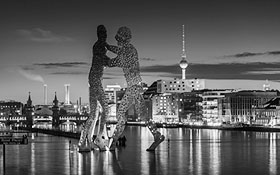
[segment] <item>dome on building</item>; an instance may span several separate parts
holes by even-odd
[[[188,62],[183,58],[180,62],[180,67],[183,69],[187,68],[188,64]]]
[[[35,112],[35,114],[40,115],[48,115],[49,116],[53,114],[52,110],[51,110],[46,106],[42,106],[44,107],[38,108]]]

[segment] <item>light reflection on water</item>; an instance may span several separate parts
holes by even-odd
[[[6,145],[6,174],[16,175],[17,174],[27,174],[36,175],[51,174],[60,175],[58,174],[72,175],[95,174],[93,175],[104,174],[116,175],[123,174],[135,175],[142,174],[157,174],[161,175],[178,174],[193,174],[197,175],[208,174],[214,175],[223,174],[272,174],[279,174],[280,170],[277,164],[279,159],[280,153],[276,150],[279,143],[280,133],[269,133],[228,131],[179,128],[165,129],[159,129],[166,136],[166,140],[159,146],[155,152],[147,152],[146,150],[153,141],[153,137],[146,128],[129,126],[125,131],[127,142],[125,147],[121,147],[115,152],[105,152],[93,151],[89,153],[79,153],[76,151],[77,147],[77,140],[72,139],[70,146],[68,138],[50,136],[41,134],[33,140],[29,137],[29,145]],[[0,174],[3,174],[3,165],[2,146],[0,146]]]

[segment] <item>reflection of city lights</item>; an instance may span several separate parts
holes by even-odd
[[[277,156],[276,147],[277,149],[276,144],[276,137],[277,139],[276,133],[270,133],[270,140],[269,155],[269,163],[270,161],[269,165],[270,173],[273,174],[277,174],[277,159],[276,154]]]

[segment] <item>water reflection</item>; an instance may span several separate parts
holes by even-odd
[[[34,175],[35,175],[36,171],[35,166],[36,159],[35,161],[35,143],[33,142],[29,143],[31,144],[31,157],[30,155],[31,159],[31,174]],[[32,135],[34,134],[33,132]]]
[[[211,174],[215,175],[220,174],[221,155],[220,154],[220,132],[219,130],[215,130],[210,133],[209,132],[210,140],[210,173]]]
[[[127,143],[125,147],[119,147],[117,151],[113,152],[104,152],[94,151],[87,153],[81,153],[77,152],[77,144],[78,140],[73,139],[69,148],[69,139],[61,137],[57,137],[40,134],[33,139],[29,138],[29,144],[24,146],[6,146],[6,154],[11,156],[6,156],[6,170],[8,175],[21,174],[67,174],[74,175],[92,174],[96,175],[105,174],[115,175],[122,174],[130,174],[134,175],[147,174],[167,175],[172,174],[185,174],[196,175],[209,174],[216,175],[223,174],[232,175],[236,174],[240,175],[244,174],[248,175],[263,174],[276,174],[280,172],[277,158],[280,154],[277,150],[277,142],[280,137],[280,133],[264,133],[209,130],[179,128],[169,129],[161,129],[161,132],[165,134],[168,138],[153,152],[147,152],[146,150],[153,141],[153,137],[145,127],[127,127],[124,133],[127,139]],[[2,153],[0,156],[1,163],[0,168],[0,173],[2,173]]]
[[[277,148],[276,145],[276,141],[277,137],[276,133],[270,133],[269,138],[270,142],[269,149],[269,166],[270,174],[273,175],[277,174],[277,164],[276,149]]]

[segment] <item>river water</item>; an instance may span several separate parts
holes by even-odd
[[[78,140],[71,139],[71,145],[68,138],[40,134],[33,139],[29,137],[29,145],[6,145],[6,174],[11,175],[23,174],[37,175],[52,174],[57,175],[61,174],[70,175],[80,174],[109,175],[117,175],[121,174],[134,175],[153,175],[174,175],[178,174],[199,175],[209,174],[214,175],[253,175],[280,174],[280,133],[250,132],[213,130],[209,129],[193,129],[181,128],[159,129],[166,135],[166,140],[157,148],[155,152],[147,152],[146,150],[153,141],[152,136],[145,127],[133,126],[128,126],[125,131],[125,135],[127,139],[126,147],[119,147],[117,151],[113,152],[105,152],[93,151],[89,153],[78,153],[76,150]],[[3,161],[2,150],[2,146],[0,146],[0,174],[4,174],[2,162]]]

